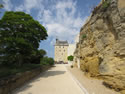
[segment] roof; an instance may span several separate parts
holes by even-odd
[[[67,41],[61,41],[57,39],[56,40],[55,46],[68,46],[69,45]]]

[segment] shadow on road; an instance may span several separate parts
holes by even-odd
[[[66,71],[60,71],[56,70],[58,71],[54,71],[48,70],[50,71],[47,71],[43,73],[42,73],[36,77],[35,77],[31,80],[25,83],[22,87],[18,88],[14,91],[15,92],[10,94],[17,94],[23,91],[27,90],[27,89],[32,87],[32,84],[31,83],[35,82],[40,81],[40,78],[47,78],[53,76],[64,74]],[[31,94],[33,93],[29,93],[27,94]]]
[[[43,77],[46,77],[59,75],[63,74],[67,71],[47,71],[43,76],[42,74],[39,76]]]

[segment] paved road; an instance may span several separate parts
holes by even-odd
[[[56,65],[56,66],[45,72],[41,74],[40,75],[40,76],[34,79],[19,89],[14,92],[13,94],[84,94],[80,87],[78,85],[73,79],[69,72],[68,73],[64,65]]]

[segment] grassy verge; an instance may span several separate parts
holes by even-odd
[[[24,65],[20,67],[16,66],[8,66],[0,65],[0,79],[4,77],[5,77],[16,74],[16,73],[20,73],[30,70],[37,68],[41,66],[40,64],[24,64]]]

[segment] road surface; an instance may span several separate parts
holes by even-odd
[[[45,72],[40,74],[39,76],[23,86],[12,93],[13,94],[84,94],[81,88],[80,87],[73,78],[70,74],[66,69],[64,65],[62,63],[61,65],[57,65],[49,70]]]

